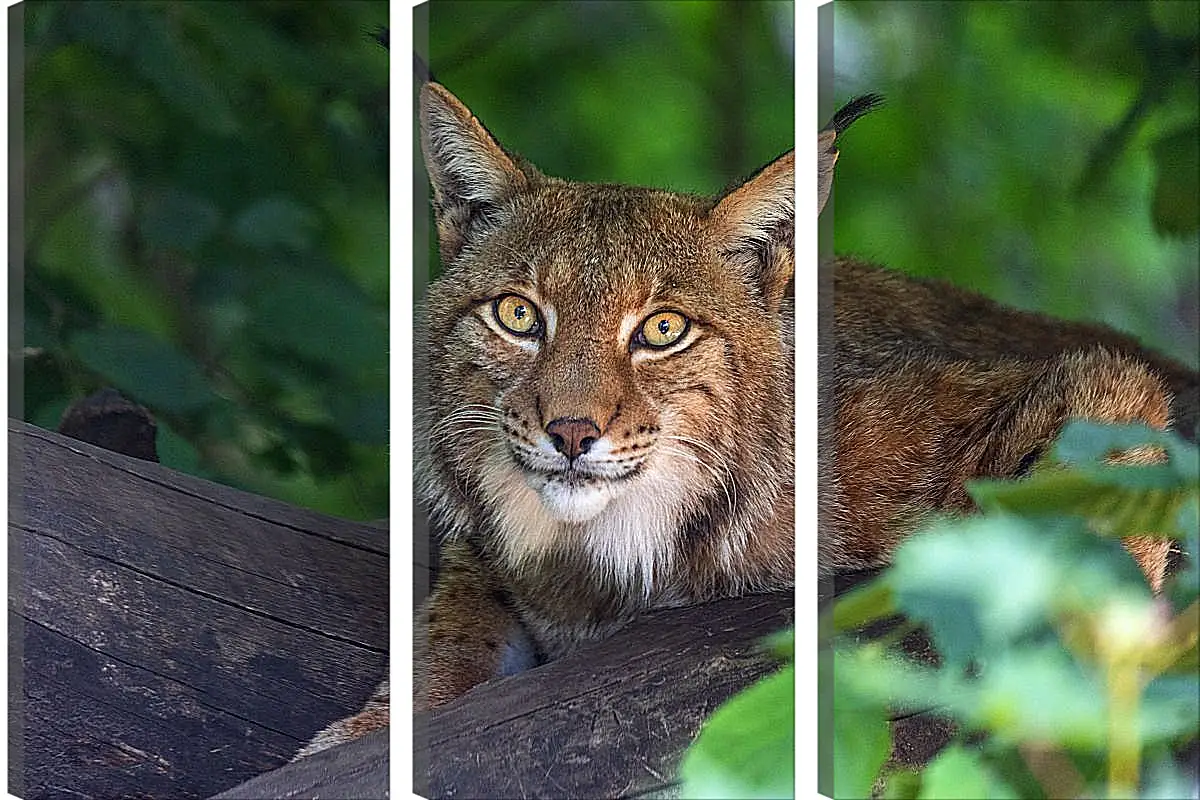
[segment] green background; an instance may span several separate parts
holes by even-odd
[[[792,148],[794,120],[793,5],[775,0],[724,2],[666,0],[553,2],[482,0],[435,0],[414,10],[414,45],[442,84],[461,99],[506,148],[521,154],[547,174],[579,181],[628,183],[702,194],[716,194]],[[414,243],[418,262],[431,255],[419,230]],[[436,256],[428,262],[436,275]],[[426,179],[419,170],[418,190]]]
[[[1099,320],[1137,335],[1148,344],[1195,366],[1200,352],[1200,242],[1197,238],[1200,88],[1200,3],[1183,0],[1140,2],[864,2],[836,0],[833,46],[834,92],[838,103],[868,91],[884,93],[888,105],[856,122],[843,137],[835,187],[835,250],[916,274],[940,276],[1009,303],[1066,317]]]
[[[381,517],[387,512],[387,53],[367,38],[388,16],[383,2],[29,2],[25,4],[24,267],[24,351],[10,350],[10,368],[19,372],[23,418],[52,429],[69,401],[111,384],[156,412],[163,463],[257,492],[351,517]],[[889,103],[845,134],[835,199],[837,249],[919,274],[936,274],[1021,306],[1111,323],[1182,359],[1197,362],[1197,128],[1197,3],[872,3],[837,0],[836,99],[880,91]],[[415,44],[438,75],[506,145],[556,176],[716,193],[788,149],[793,139],[792,5],[785,2],[446,2],[415,9]],[[418,226],[416,263],[434,263]],[[413,188],[424,207],[425,176],[418,165]],[[1127,137],[1109,136],[1133,110]]]
[[[24,228],[24,270],[9,285],[24,289],[24,350],[10,349],[10,370],[23,375],[22,418],[53,430],[68,403],[108,384],[150,408],[158,421],[160,458],[168,466],[349,518],[387,516],[388,348],[388,53],[369,36],[389,19],[387,2],[205,2],[198,0],[146,0],[142,2],[33,2],[24,3],[24,159]]]

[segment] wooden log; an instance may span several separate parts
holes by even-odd
[[[593,643],[558,661],[478,687],[440,710],[414,718],[413,791],[426,798],[631,798],[671,791],[679,758],[709,714],[726,698],[776,667],[758,648],[761,638],[791,623],[792,609],[790,593],[734,599],[647,615],[606,641]],[[387,774],[386,737],[373,734],[281,768],[221,794],[212,800],[267,800],[271,798],[316,797],[361,798],[382,797]],[[337,793],[330,791],[330,775],[338,776]]]
[[[360,707],[386,668],[388,546],[386,533],[375,527],[339,520],[195,478],[10,420],[9,616],[11,653],[9,790],[23,798],[199,798],[208,796],[286,762],[314,731]]]
[[[418,715],[414,724],[414,790],[430,798],[633,798],[671,789],[680,755],[693,740],[707,716],[727,698],[777,667],[759,648],[762,638],[792,624],[793,598],[791,592],[731,599],[705,605],[650,613],[605,641],[588,644],[565,658],[510,677],[488,682],[429,715]]]
[[[311,756],[268,773],[214,796],[211,800],[290,800],[294,798],[335,798],[339,800],[378,800],[388,797],[389,764],[388,731],[383,729],[342,745],[319,752]]]

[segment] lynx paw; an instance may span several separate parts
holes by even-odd
[[[352,716],[336,721],[319,732],[293,757],[292,761],[296,761],[328,748],[353,740],[373,731],[386,727],[389,723],[390,696],[389,683],[386,678],[376,690],[360,712]]]

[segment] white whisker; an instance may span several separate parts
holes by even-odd
[[[660,444],[659,449],[664,453],[685,458],[699,465],[714,481],[724,492],[730,514],[734,513],[734,501],[723,475],[716,470],[713,466],[705,462],[694,454],[675,448]]]
[[[664,440],[676,441],[685,445],[689,445],[699,451],[696,455],[706,454],[711,457],[714,463],[709,463],[699,458],[700,463],[707,469],[725,493],[731,516],[736,510],[736,482],[734,474],[727,461],[716,449],[706,443],[691,437],[677,434],[668,434],[663,436]]]

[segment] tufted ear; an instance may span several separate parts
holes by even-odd
[[[794,151],[790,151],[764,168],[740,186],[723,196],[712,211],[710,222],[722,250],[743,265],[749,275],[757,280],[760,290],[770,309],[779,309],[794,271],[794,244],[795,182]]]
[[[825,129],[818,133],[818,214],[823,210],[831,190],[834,167],[839,154],[835,144],[836,138],[852,123],[860,117],[882,104],[883,98],[876,94],[868,94],[853,99],[835,113],[832,119]]]
[[[818,138],[818,215],[822,211],[826,204],[832,186],[833,172],[838,155],[838,151],[834,146],[836,134],[833,130],[819,131]]]
[[[486,222],[488,212],[528,185],[530,177],[536,173],[505,151],[466,106],[440,84],[425,83],[420,92],[420,111],[421,145],[433,192],[433,201],[438,231],[441,258],[446,265],[454,259],[475,227]]]

